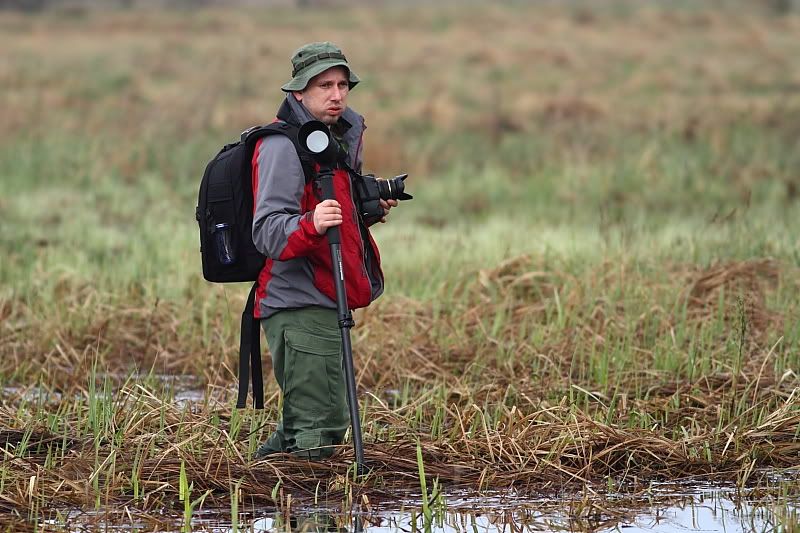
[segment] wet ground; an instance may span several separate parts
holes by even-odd
[[[245,494],[239,505],[238,526],[233,526],[230,508],[198,508],[192,511],[191,528],[187,528],[181,508],[165,509],[160,513],[144,515],[133,506],[120,509],[102,508],[98,511],[66,508],[38,510],[38,517],[31,521],[36,529],[63,531],[211,531],[215,532],[318,531],[410,532],[415,531],[471,532],[584,531],[650,531],[663,532],[686,531],[724,532],[777,531],[800,531],[800,470],[758,473],[759,486],[740,489],[733,485],[711,485],[700,480],[639,485],[636,489],[611,490],[611,486],[586,488],[579,492],[551,492],[537,496],[512,492],[478,496],[450,491],[431,501],[426,516],[420,494],[400,494],[392,501],[375,501],[346,509],[339,501],[323,506],[294,501],[289,511],[249,505]],[[43,399],[61,401],[61,394],[32,387],[21,389],[6,386],[0,393],[30,401]],[[172,400],[181,405],[198,405],[204,400],[204,391],[178,386]]]
[[[431,506],[430,515],[426,518],[421,500],[410,497],[376,507],[362,507],[350,510],[328,508],[294,507],[291,512],[263,511],[245,509],[239,516],[238,531],[257,532],[280,531],[339,531],[390,532],[433,531],[458,533],[462,532],[619,531],[631,532],[644,531],[664,532],[695,531],[732,533],[758,531],[796,531],[800,522],[800,497],[796,481],[781,479],[766,488],[739,490],[732,486],[654,484],[637,495],[555,495],[538,498],[522,498],[518,495],[499,494],[486,498],[474,498],[453,494]],[[73,512],[62,513],[61,518],[42,522],[42,526],[70,531],[185,531],[181,517],[171,521],[168,516],[161,516],[158,524],[137,518],[129,509],[105,514]],[[234,532],[229,511],[205,509],[193,514],[191,531]]]

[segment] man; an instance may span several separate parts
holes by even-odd
[[[336,309],[336,297],[328,243],[324,236],[329,227],[340,226],[343,264],[349,309],[365,307],[383,292],[383,279],[378,251],[367,227],[371,221],[363,221],[355,207],[351,183],[362,170],[364,119],[346,105],[349,91],[360,82],[339,48],[328,42],[306,44],[294,53],[292,79],[282,87],[286,97],[277,114],[278,120],[299,126],[310,120],[322,121],[348,153],[346,164],[334,171],[335,200],[320,201],[320,191],[308,162],[303,163],[290,139],[280,134],[262,138],[255,147],[252,163],[255,202],[252,238],[257,248],[268,257],[258,281],[255,310],[265,332],[272,357],[274,374],[283,394],[282,419],[276,430],[258,450],[257,458],[278,452],[291,452],[309,458],[327,457],[342,440],[350,423],[342,367],[341,338]],[[381,200],[385,215],[398,202]]]

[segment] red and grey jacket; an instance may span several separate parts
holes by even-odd
[[[336,309],[335,292],[329,245],[324,236],[317,233],[313,223],[313,212],[321,197],[316,180],[307,180],[299,157],[291,140],[282,135],[272,135],[257,141],[252,160],[252,174],[254,197],[253,241],[257,249],[268,257],[259,275],[254,312],[256,318],[266,318],[280,310],[316,306]],[[351,180],[358,179],[345,169],[335,169],[334,174],[335,195],[342,208],[343,223],[340,227],[343,267],[349,309],[354,309],[367,306],[383,292],[384,285],[378,249],[356,208]],[[348,107],[335,127],[348,149],[348,166],[360,173],[363,135],[365,127],[363,118]],[[289,92],[277,115],[277,119],[300,126],[313,117]]]

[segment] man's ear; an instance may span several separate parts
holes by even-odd
[[[292,93],[297,101],[302,103],[302,99],[303,95],[302,91],[292,91]]]

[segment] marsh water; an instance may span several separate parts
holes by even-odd
[[[641,484],[634,490],[613,491],[606,487],[584,487],[579,493],[574,490],[541,494],[511,491],[482,493],[480,497],[466,492],[448,491],[431,503],[428,516],[424,512],[420,493],[403,493],[389,501],[376,501],[366,507],[344,508],[339,502],[320,507],[299,500],[293,504],[290,512],[240,502],[236,527],[232,522],[230,509],[201,507],[192,512],[191,524],[188,528],[180,509],[164,509],[158,516],[138,514],[135,508],[90,510],[73,508],[41,509],[32,521],[43,530],[74,531],[210,531],[214,532],[323,531],[408,532],[416,531],[467,532],[586,531],[653,531],[657,532],[696,531],[713,532],[798,531],[800,527],[800,469],[759,472],[757,486],[740,488],[732,484],[711,484],[700,479]],[[180,388],[171,398],[176,404],[194,406],[204,401],[205,392],[188,388]],[[44,395],[60,399],[60,395],[33,387],[23,390],[6,387],[3,392],[33,400]]]
[[[514,494],[501,494],[478,498],[453,493],[426,519],[423,513],[421,500],[410,496],[377,508],[348,510],[300,506],[288,514],[271,510],[245,509],[238,516],[238,528],[234,530],[229,511],[205,509],[194,513],[190,530],[179,517],[172,523],[165,515],[160,525],[136,520],[135,516],[120,512],[96,513],[67,512],[58,520],[43,521],[42,526],[77,531],[95,530],[98,526],[105,531],[211,531],[215,532],[322,531],[406,532],[419,531],[461,532],[620,531],[630,532],[643,531],[665,532],[686,531],[722,532],[726,533],[760,531],[797,531],[800,506],[796,480],[780,479],[766,488],[740,490],[732,486],[653,484],[645,491],[634,495],[580,494],[527,498]]]

